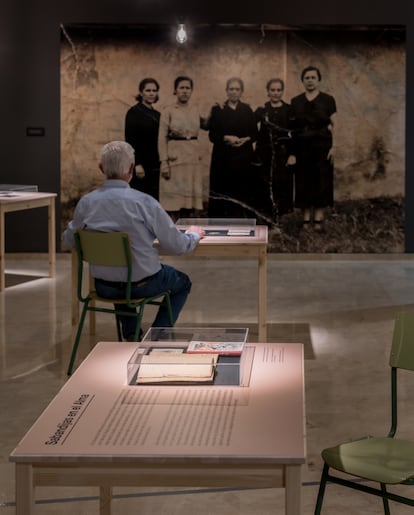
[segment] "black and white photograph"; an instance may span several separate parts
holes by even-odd
[[[113,25],[61,24],[61,148],[62,226],[69,217],[78,198],[102,181],[95,164],[101,142],[126,139],[135,148],[136,166],[131,186],[155,197],[172,217],[253,218],[269,227],[269,251],[283,253],[396,253],[404,250],[405,146],[405,30],[403,26],[306,26],[299,28],[270,25],[253,25],[194,26],[188,29],[188,40],[180,44],[172,27],[160,25],[119,26]]]

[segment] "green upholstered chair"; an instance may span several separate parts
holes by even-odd
[[[391,368],[391,425],[388,435],[383,437],[373,437],[369,436],[356,440],[340,444],[322,451],[322,456],[324,464],[314,515],[319,515],[321,511],[326,482],[331,482],[382,497],[384,513],[390,515],[389,500],[409,505],[414,507],[414,500],[388,491],[386,486],[399,484],[408,485],[414,484],[414,441],[400,439],[395,437],[397,430],[397,373],[399,369],[414,371],[414,314],[401,313],[396,318],[389,364]],[[331,474],[330,469],[343,472],[355,477],[349,478],[339,477]],[[378,487],[368,485],[365,481],[356,481],[356,477],[379,483]]]
[[[78,263],[77,272],[77,299],[83,305],[73,346],[67,374],[71,375],[77,352],[87,312],[99,312],[136,317],[138,323],[133,340],[138,341],[145,306],[149,304],[154,305],[165,305],[169,314],[171,326],[173,326],[173,321],[169,291],[164,291],[155,296],[135,299],[131,297],[131,280],[132,258],[128,234],[120,232],[96,232],[84,230],[78,230],[74,236]],[[85,294],[83,285],[84,267],[90,265],[113,266],[122,266],[127,268],[127,285],[125,298],[119,299],[110,299],[99,297],[91,285]],[[122,304],[136,308],[136,314],[122,310]],[[120,322],[115,317],[118,339],[122,341]],[[96,302],[103,303],[106,307],[96,305]],[[114,303],[119,304],[119,308],[115,308]]]

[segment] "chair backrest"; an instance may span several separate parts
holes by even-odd
[[[399,313],[396,318],[389,362],[391,367],[409,370],[414,370],[414,313]]]
[[[85,262],[91,265],[122,267],[126,267],[126,281],[127,285],[125,298],[129,302],[131,298],[131,286],[132,264],[131,252],[128,234],[121,232],[99,232],[83,230],[79,230],[74,235],[75,247],[78,258],[78,270],[77,291],[78,301],[85,302],[88,298],[89,293],[85,296],[82,291],[83,277],[83,266]]]
[[[82,259],[92,265],[109,266],[123,266],[127,267],[131,265],[131,255],[128,234],[121,232],[100,232],[80,230],[75,233],[75,246]]]

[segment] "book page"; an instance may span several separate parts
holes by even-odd
[[[213,381],[218,356],[213,354],[173,354],[168,352],[156,351],[148,355],[143,355],[140,365],[137,377],[137,383],[182,381],[195,382]]]

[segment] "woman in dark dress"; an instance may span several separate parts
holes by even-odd
[[[249,105],[240,101],[244,88],[242,80],[238,78],[232,78],[227,81],[226,89],[228,100],[222,105],[214,105],[211,112],[209,128],[209,138],[213,145],[210,173],[210,184],[209,207],[208,212],[210,217],[252,217],[251,211],[245,208],[238,201],[244,204],[248,204],[252,202],[254,196],[251,191],[255,189],[253,182],[254,173],[252,169],[253,151],[253,143],[257,137],[257,127],[253,111]]]
[[[125,122],[125,141],[129,143],[135,150],[135,172],[130,182],[131,187],[153,196],[157,201],[159,198],[159,189],[160,163],[158,151],[158,135],[160,119],[160,113],[152,107],[158,100],[159,83],[153,78],[144,78],[139,85],[139,93],[136,97],[138,103],[129,109],[126,115]]]
[[[288,166],[288,161],[291,150],[291,144],[289,127],[290,119],[290,106],[282,100],[284,89],[283,79],[275,78],[269,80],[266,86],[269,101],[263,106],[256,109],[255,114],[259,127],[259,134],[257,139],[255,164],[261,167],[262,193],[262,203],[266,214],[276,219],[280,216],[293,211],[293,173],[292,168]]]
[[[319,84],[321,80],[321,74],[318,68],[310,66],[302,71],[301,78],[305,92],[293,98],[291,102],[293,138],[294,142],[294,152],[296,156],[295,183],[295,206],[303,210],[303,223],[305,228],[313,222],[315,230],[322,230],[325,208],[333,205],[333,160],[332,149],[333,141],[334,115],[336,111],[336,105],[334,97],[319,90]]]

